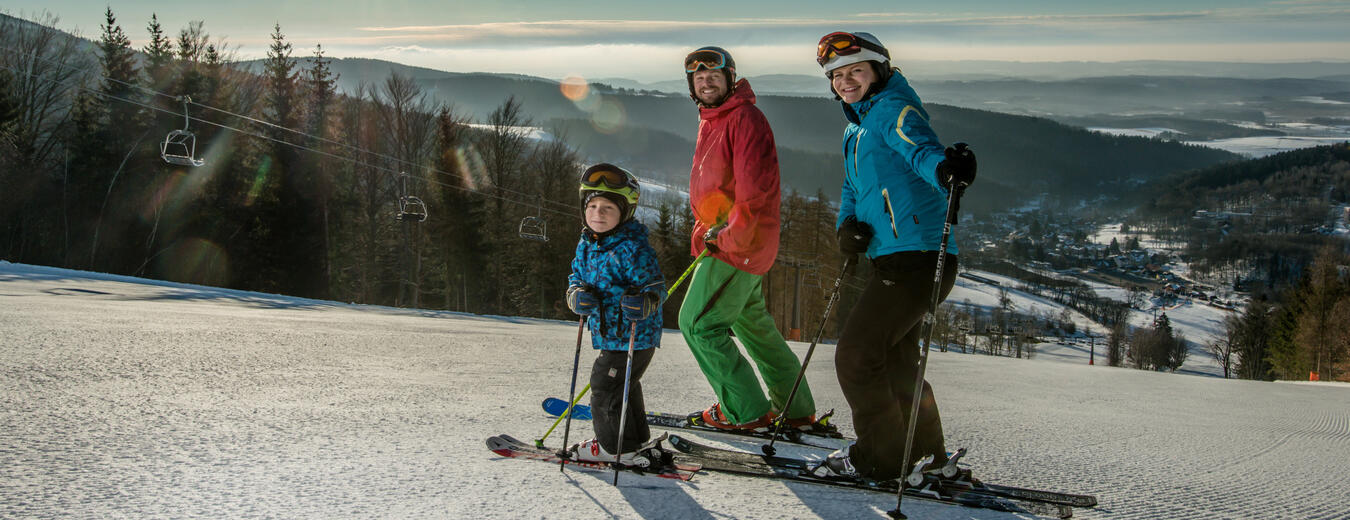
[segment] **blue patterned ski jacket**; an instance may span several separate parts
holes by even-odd
[[[633,325],[623,318],[620,302],[622,294],[630,288],[642,292],[655,292],[663,303],[666,296],[665,286],[655,251],[648,243],[648,229],[638,220],[630,220],[608,235],[599,237],[588,230],[583,230],[572,263],[572,272],[569,276],[569,287],[584,286],[594,293],[599,301],[599,310],[588,318],[588,327],[594,349],[627,350]],[[638,323],[634,350],[659,347],[663,321],[659,310],[650,317]]]
[[[895,252],[939,250],[946,209],[946,191],[937,182],[936,167],[944,158],[944,147],[928,123],[929,117],[916,93],[898,69],[894,70],[886,86],[871,98],[850,104],[840,102],[849,124],[845,130],[842,146],[845,168],[837,227],[851,214],[871,228],[873,236],[867,251],[868,258],[878,258]],[[948,254],[958,254],[954,237],[948,244]]]

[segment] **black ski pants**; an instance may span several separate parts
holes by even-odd
[[[620,417],[622,413],[625,372],[627,364],[627,350],[601,350],[592,367],[590,379],[593,425],[597,440],[608,453],[615,453],[618,448]],[[623,445],[624,451],[633,451],[650,439],[650,430],[646,421],[640,379],[653,358],[656,348],[634,350],[628,406]]]
[[[863,476],[880,480],[897,478],[907,473],[911,463],[901,460],[904,456],[906,431],[918,369],[923,317],[931,301],[937,251],[917,251],[891,254],[873,260],[874,274],[847,318],[835,352],[836,372],[844,395],[851,408],[857,441],[850,450],[851,462]],[[925,380],[911,459],[916,460],[928,454],[945,454],[941,420],[931,388]],[[957,270],[956,256],[948,254],[945,259],[940,298],[945,299],[953,287]]]

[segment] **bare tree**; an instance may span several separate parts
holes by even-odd
[[[1108,366],[1118,367],[1122,365],[1125,359],[1125,348],[1129,335],[1127,326],[1124,321],[1117,321],[1112,327],[1108,336],[1106,351]]]
[[[12,90],[10,94],[17,106],[17,122],[12,135],[17,162],[22,167],[51,166],[51,160],[58,148],[63,127],[70,121],[76,83],[83,78],[81,72],[91,68],[87,56],[80,52],[79,41],[55,28],[60,18],[45,11],[34,23],[11,17],[0,18],[0,65],[12,72]],[[6,187],[20,185],[5,182]]]
[[[436,137],[436,121],[434,115],[438,109],[411,77],[394,72],[386,80],[380,89],[371,93],[379,120],[380,134],[384,140],[385,148],[392,151],[400,170],[409,173],[400,178],[398,187],[400,200],[426,193],[424,179],[428,174]],[[395,304],[417,307],[420,303],[423,254],[422,247],[425,230],[416,219],[405,219],[401,232],[399,292]]]
[[[1213,337],[1207,345],[1207,350],[1210,354],[1223,369],[1224,379],[1231,378],[1232,369],[1235,365],[1235,356],[1241,331],[1242,323],[1240,315],[1230,314],[1223,321],[1223,329],[1220,335]]]

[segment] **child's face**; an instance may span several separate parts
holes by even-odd
[[[594,233],[604,233],[612,229],[619,224],[621,216],[617,205],[604,197],[596,196],[591,199],[587,204],[585,208],[585,218],[588,226]]]

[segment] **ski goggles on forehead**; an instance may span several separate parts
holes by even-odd
[[[583,185],[589,187],[598,187],[603,186],[611,189],[630,188],[629,177],[621,173],[616,172],[609,170],[601,169],[587,173],[582,180]]]
[[[712,50],[697,50],[689,54],[685,59],[685,67],[686,73],[692,73],[697,72],[701,68],[709,70],[719,70],[726,67],[726,58],[722,53]]]
[[[846,56],[855,54],[865,49],[875,52],[889,59],[888,51],[848,32],[835,32],[822,37],[818,45],[817,58],[818,65],[823,66],[832,59],[838,56]]]

